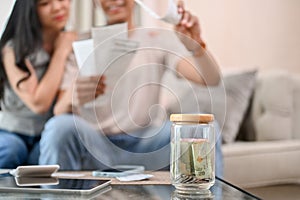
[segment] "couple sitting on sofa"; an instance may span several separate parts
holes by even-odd
[[[177,9],[182,16],[180,22],[175,26],[175,30],[180,34],[180,41],[173,31],[153,29],[135,29],[133,17],[134,0],[98,0],[106,15],[108,25],[127,22],[130,39],[139,42],[139,50],[134,52],[134,56],[115,86],[107,101],[93,107],[85,104],[104,95],[109,88],[105,84],[105,76],[80,76],[76,65],[70,62],[71,45],[75,38],[74,33],[61,32],[68,15],[70,4],[69,0],[58,1],[52,0],[45,4],[42,0],[23,1],[17,0],[6,29],[1,39],[2,54],[1,59],[1,80],[4,80],[4,94],[2,101],[0,119],[1,136],[0,143],[1,167],[8,167],[12,168],[25,163],[30,164],[36,164],[38,155],[40,150],[39,164],[59,164],[62,170],[98,169],[117,164],[136,164],[143,165],[150,170],[166,169],[170,163],[170,122],[165,118],[158,121],[160,110],[156,110],[162,86],[161,81],[166,70],[172,70],[179,76],[203,85],[217,85],[220,79],[219,68],[207,51],[205,45],[200,36],[200,29],[198,19],[185,9],[181,1]],[[22,24],[32,27],[29,31],[30,36],[40,35],[40,44],[31,45],[27,48],[21,45],[23,41],[17,38],[21,33],[17,26],[29,18],[37,22],[35,27],[28,22]],[[216,175],[222,175],[222,159],[220,142],[217,142]],[[52,110],[56,115],[50,119]],[[56,101],[54,101],[58,90],[59,94]],[[31,16],[23,16],[27,13],[31,13]],[[26,151],[22,150],[21,142]],[[27,156],[28,147],[30,156]],[[35,13],[35,5],[38,11]],[[25,12],[26,8],[31,12]],[[121,59],[114,62],[122,62]],[[64,76],[63,70],[66,64]]]

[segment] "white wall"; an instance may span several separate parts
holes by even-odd
[[[0,7],[0,36],[1,36],[3,31],[4,31],[5,26],[11,11],[14,1],[15,0],[1,0]]]
[[[199,17],[202,29],[202,33],[208,47],[213,53],[219,62],[224,67],[258,66],[263,70],[267,70],[277,68],[284,68],[294,72],[300,73],[300,0],[184,0],[187,8]],[[153,23],[153,20],[148,19],[146,14],[142,14],[145,18],[143,21],[145,25],[162,25],[157,22]]]
[[[204,39],[205,39],[209,48],[223,67],[246,66],[259,66],[264,70],[279,68],[284,68],[294,72],[300,72],[300,0],[203,0],[185,0],[186,6],[197,15],[200,19]],[[92,0],[73,0],[75,14],[73,24],[77,30],[85,31],[90,29],[91,24],[100,20],[94,20],[91,13],[92,7]],[[0,7],[0,25],[2,27],[11,5],[12,0],[1,0]],[[162,24],[149,19],[149,15],[142,13],[144,25],[149,25]]]
[[[259,65],[263,70],[278,68],[283,68],[300,73],[300,1],[298,0],[207,0],[185,0],[189,8],[200,17],[203,30],[203,37],[207,40],[208,46],[217,57],[222,66],[232,66]]]

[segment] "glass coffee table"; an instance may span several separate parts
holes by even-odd
[[[0,192],[0,199],[88,199],[109,200],[113,199],[128,200],[186,200],[194,199],[213,200],[255,200],[259,198],[217,177],[215,184],[209,191],[203,192],[203,194],[195,196],[189,195],[185,195],[178,193],[172,185],[168,184],[158,184],[150,185],[152,184],[142,185],[123,184],[121,185],[113,184],[93,194],[89,195],[79,196],[81,195],[69,195],[47,194],[28,194],[24,193]]]

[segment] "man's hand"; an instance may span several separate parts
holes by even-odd
[[[183,1],[179,1],[178,4],[178,13],[182,15],[182,17],[180,21],[175,27],[175,31],[176,31],[182,34],[178,34],[179,37],[188,50],[193,52],[195,54],[199,54],[203,51],[203,47],[205,50],[205,44],[202,39],[201,36],[201,31],[199,21],[197,16],[192,15],[189,11],[185,10]]]
[[[78,77],[74,84],[74,88],[72,98],[72,105],[79,106],[91,101],[97,98],[99,95],[104,94],[106,86],[104,82],[106,77],[102,76],[90,76],[88,77]]]

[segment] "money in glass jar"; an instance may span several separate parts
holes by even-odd
[[[170,168],[172,185],[173,184],[180,193],[201,193],[205,190],[207,190],[215,183],[215,136],[213,122],[214,116],[210,114],[172,114],[170,119],[173,123],[171,130],[171,164]]]

